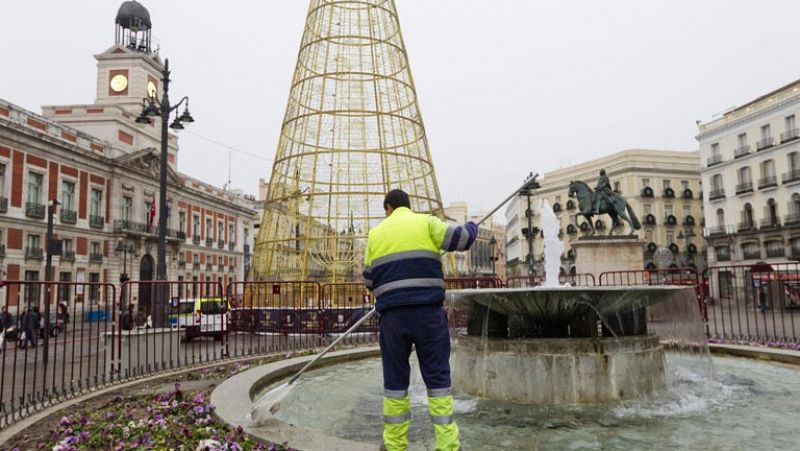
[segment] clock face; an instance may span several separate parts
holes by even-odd
[[[149,97],[156,97],[157,95],[157,89],[156,84],[152,81],[148,81],[147,86],[147,92]]]
[[[126,76],[122,74],[118,74],[111,78],[110,85],[111,89],[115,92],[122,92],[126,90],[128,84],[128,80]]]

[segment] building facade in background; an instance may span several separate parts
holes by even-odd
[[[459,277],[494,277],[505,278],[504,257],[505,253],[504,238],[504,226],[495,223],[491,218],[479,226],[479,232],[475,242],[469,251],[452,253],[455,260]],[[484,217],[486,212],[478,212],[470,213],[466,202],[451,202],[445,209],[446,220],[450,223],[456,225],[463,224],[468,221],[478,221]]]
[[[506,209],[506,265],[509,278],[530,275],[531,265],[528,255],[532,253],[534,274],[542,274],[543,242],[539,223],[542,200],[546,199],[560,221],[560,235],[564,243],[561,271],[567,273],[575,271],[575,255],[569,243],[590,233],[590,226],[583,217],[577,218],[578,200],[567,196],[570,181],[582,181],[594,188],[601,169],[605,169],[613,188],[627,199],[643,226],[636,234],[647,242],[644,253],[646,267],[655,268],[657,263],[654,259],[655,250],[662,247],[672,251],[672,257],[667,266],[704,268],[705,264],[701,231],[703,212],[698,152],[635,149],[622,151],[602,158],[546,173],[539,180],[541,187],[531,192],[531,197],[520,196],[512,200]],[[609,216],[594,217],[597,234],[607,234],[611,225]],[[631,229],[625,224],[622,230],[618,229],[615,233],[628,233]]]
[[[116,44],[97,56],[97,98],[93,104],[46,106],[40,115],[0,99],[0,269],[4,280],[44,280],[45,240],[47,204],[53,200],[59,201],[54,230],[56,237],[64,242],[62,255],[54,258],[54,281],[111,283],[118,284],[127,277],[134,280],[154,280],[158,213],[160,119],[155,117],[148,125],[134,122],[141,110],[143,97],[160,94],[162,61],[146,40],[133,37],[123,25],[132,18],[121,10],[117,20]],[[185,297],[210,291],[209,284],[239,281],[244,278],[244,243],[253,236],[254,214],[251,201],[241,193],[221,190],[178,171],[178,136],[169,135],[167,263],[168,279],[189,282],[179,294]],[[12,307],[45,302],[33,287],[22,293],[16,285],[0,291],[0,303]],[[50,301],[99,303],[100,290],[59,288]],[[132,300],[147,309],[149,292],[132,293]],[[143,20],[146,11],[133,11]]]
[[[717,119],[698,124],[698,139],[700,147],[703,184],[708,187],[705,193],[705,235],[709,244],[709,259],[712,264],[751,264],[761,262],[776,262],[800,258],[800,132],[797,123],[800,112],[800,81],[795,81],[732,110]]]

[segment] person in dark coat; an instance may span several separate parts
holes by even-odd
[[[14,325],[14,320],[12,315],[8,312],[8,308],[4,305],[0,314],[0,330],[4,330]]]
[[[27,348],[29,342],[33,347],[37,346],[37,340],[39,321],[38,315],[33,307],[29,307],[22,317],[21,323],[25,334],[25,343],[23,344],[23,348]]]
[[[123,331],[124,330],[132,330],[134,326],[134,314],[133,310],[134,308],[132,304],[129,304],[127,310],[123,313],[121,321]]]

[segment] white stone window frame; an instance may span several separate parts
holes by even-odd
[[[73,198],[73,203],[71,211],[77,212],[79,210],[80,194],[80,187],[78,178],[64,174],[60,174],[58,184],[58,192],[59,202],[61,202],[60,208],[64,208],[63,201],[63,185],[64,181],[73,183],[74,187]]]
[[[93,216],[104,216],[104,207],[105,197],[107,194],[105,191],[105,186],[102,186],[95,183],[90,183],[88,193],[88,205],[89,215],[92,216],[92,200],[93,202],[92,194],[94,190],[100,191],[99,214]]]
[[[39,167],[26,164],[24,178],[24,198],[26,205],[30,200],[29,185],[30,181],[30,177],[32,173],[40,175],[42,178],[42,182],[39,188],[39,197],[36,202],[37,204],[42,205],[47,203],[42,201],[42,196],[46,191],[45,182],[47,179],[47,170]]]
[[[10,190],[6,190],[7,186],[9,177],[9,171],[11,167],[11,160],[4,158],[0,158],[0,163],[4,168],[2,180],[0,180],[0,197],[8,197],[7,194]]]

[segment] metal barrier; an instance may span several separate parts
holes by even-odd
[[[113,319],[117,313],[115,286],[109,284],[68,282],[51,283],[27,281],[3,281],[0,285],[6,291],[7,309],[3,314],[0,338],[0,368],[0,429],[42,409],[74,397],[94,388],[115,382],[114,376],[107,372],[108,361],[113,358],[104,345],[104,334],[113,333],[116,325]],[[50,318],[44,318],[45,305],[50,302]]]
[[[278,282],[261,281],[257,282],[237,282],[229,284],[226,289],[227,298],[234,304],[229,317],[231,335],[228,341],[228,354],[233,357],[273,352],[280,350],[297,350],[315,347],[324,344],[323,329],[324,325],[320,300],[322,291],[320,283],[309,281],[285,281]]]
[[[227,309],[222,284],[209,281],[129,281],[120,286],[120,299],[119,332],[108,339],[113,339],[117,352],[109,370],[117,378],[125,380],[220,359],[226,356],[224,345],[227,329],[226,314]]]
[[[782,343],[800,343],[800,265],[796,262],[767,264],[720,266],[707,268],[709,327],[712,338],[728,340],[777,344]]]
[[[207,281],[129,281],[118,287],[104,283],[5,281],[0,284],[12,306],[9,324],[0,335],[0,367],[0,429],[45,408],[100,387],[233,357],[254,356],[276,351],[313,349],[328,343],[375,305],[375,298],[361,283],[342,283],[322,285],[315,282],[235,282],[224,288],[218,283]],[[42,306],[47,298],[54,307],[48,326],[53,334],[22,340],[23,331],[37,326],[36,316],[20,316],[20,305]],[[446,289],[481,288],[501,288],[504,284],[499,278],[446,279]],[[377,318],[372,318],[344,344],[363,344],[377,342]],[[39,346],[22,346],[35,340]]]
[[[699,308],[704,321],[708,322],[708,315],[706,303],[706,294],[702,277],[697,273],[696,269],[690,267],[688,268],[674,268],[652,269],[621,271],[611,271],[601,273],[599,277],[599,286],[630,286],[653,285],[676,285],[691,286],[695,288]]]
[[[560,285],[568,284],[572,286],[596,286],[596,281],[594,275],[590,273],[582,274],[560,274],[558,278]],[[544,282],[544,277],[537,275],[532,276],[527,276],[511,277],[506,280],[505,286],[509,288],[523,288],[541,286]]]

